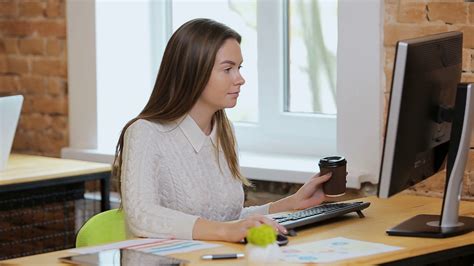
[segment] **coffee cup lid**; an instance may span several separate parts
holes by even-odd
[[[328,157],[323,158],[319,161],[319,165],[323,165],[327,167],[337,166],[346,164],[347,163],[344,157],[340,156],[330,156]]]

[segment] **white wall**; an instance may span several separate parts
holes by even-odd
[[[151,34],[150,2],[143,1],[96,1],[97,77],[97,88],[98,136],[99,150],[109,150],[116,145],[120,133],[117,129],[121,129],[126,122],[140,112],[150,95],[156,74],[152,69],[151,47],[150,32]]]
[[[93,0],[71,0],[66,2],[67,23],[68,81],[69,107],[70,143],[70,147],[89,149],[95,149],[97,146],[97,101],[96,88],[97,84],[96,73],[96,64],[95,7]]]
[[[365,0],[356,1],[352,0],[340,0],[339,5],[338,57],[337,70],[337,105],[338,109],[337,132],[337,145],[338,153],[345,155],[348,160],[348,168],[350,175],[357,176],[361,182],[366,181],[377,183],[381,152],[381,128],[383,109],[383,88],[382,84],[383,70],[382,58],[383,46],[383,1]]]
[[[156,64],[157,60],[150,57],[152,43],[150,1],[112,1],[72,0],[66,2],[67,9],[69,102],[70,134],[70,145],[67,149],[97,149],[109,153],[113,153],[120,131],[116,129],[122,127],[129,119],[135,116],[140,112],[149,96],[153,85],[157,70]]]

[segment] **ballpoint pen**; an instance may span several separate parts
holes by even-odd
[[[201,258],[205,260],[210,260],[227,259],[234,259],[243,258],[245,255],[242,253],[232,253],[230,254],[221,254],[203,255]]]

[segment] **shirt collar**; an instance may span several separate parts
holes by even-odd
[[[203,131],[199,127],[192,117],[188,113],[180,123],[179,121],[179,126],[187,139],[193,147],[197,154],[201,149],[204,144],[206,139],[210,138],[213,144],[216,145],[217,132],[215,124],[209,136],[205,135]]]

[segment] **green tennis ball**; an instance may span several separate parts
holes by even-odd
[[[276,242],[276,233],[274,229],[270,226],[266,224],[262,224],[262,225],[255,227],[250,228],[247,232],[247,242],[258,246],[264,247],[275,242]]]

